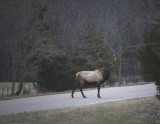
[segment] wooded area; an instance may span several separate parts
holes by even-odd
[[[111,61],[113,54],[117,55],[118,60],[112,67],[112,72],[110,82],[123,82],[121,81],[133,82],[142,81],[143,79],[140,73],[141,62],[138,61],[135,56],[137,50],[143,46],[144,35],[151,30],[152,26],[157,24],[158,20],[160,17],[160,1],[156,0],[98,0],[55,0],[51,1],[45,0],[39,0],[35,1],[31,0],[1,0],[0,3],[0,61],[0,82],[4,81],[13,82],[12,94],[18,94],[23,86],[23,82],[37,82],[39,91],[57,91],[71,89],[75,81],[75,73],[82,70],[92,70],[96,68],[100,68],[101,66],[96,57],[98,50],[101,49],[101,58],[106,61]],[[20,82],[19,90],[15,93],[14,88],[15,82]]]

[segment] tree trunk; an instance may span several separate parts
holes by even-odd
[[[20,95],[21,92],[23,87],[23,82],[21,81],[17,91],[15,94],[16,96]]]
[[[11,95],[14,96],[15,83],[13,80],[12,84],[12,88]]]
[[[122,73],[122,66],[121,68],[122,64],[122,54],[121,56],[122,50],[121,52],[122,48],[120,48],[119,63],[119,75],[118,73],[119,77],[119,81],[121,85],[122,81],[122,76],[121,71]]]
[[[14,95],[15,87],[15,72],[16,74],[15,68],[14,55],[12,55],[12,82],[13,80],[12,84],[12,88],[11,95],[13,96]]]

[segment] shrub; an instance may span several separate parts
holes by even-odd
[[[72,89],[73,85],[74,85],[76,80],[75,76],[76,72],[80,71],[81,70],[88,70],[94,68],[91,65],[87,64],[87,60],[80,58],[74,59],[70,61],[67,57],[56,57],[53,62],[50,62],[46,60],[42,62],[42,68],[38,75],[39,79],[38,84],[40,92],[41,91],[62,91],[70,89]]]

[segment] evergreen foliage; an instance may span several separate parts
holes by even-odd
[[[39,73],[39,80],[38,82],[39,86],[39,90],[42,91],[61,91],[65,90],[72,89],[73,85],[74,85],[76,80],[75,75],[77,72],[84,69],[87,70],[93,69],[92,65],[86,64],[87,62],[88,61],[83,58],[72,59],[71,63],[67,57],[56,57],[52,63],[50,61],[44,60],[42,63],[42,68],[40,72]]]
[[[101,49],[102,52],[103,50],[103,56],[107,56],[108,58],[110,49],[109,47],[106,43],[105,45],[105,41],[103,33],[97,29],[96,28],[92,22],[90,21],[79,34],[78,36],[78,40],[83,44],[79,49],[79,51],[83,51],[85,55],[84,58],[86,58],[89,62],[90,63],[93,65],[97,65],[97,59],[96,55],[99,49]]]
[[[156,23],[158,24],[153,25],[153,26],[150,31],[145,33],[143,43],[144,41],[144,46],[142,47],[141,48],[138,52],[138,58],[141,62],[141,72],[144,77],[145,80],[150,81],[156,81],[156,84],[159,85],[160,85],[160,68],[159,70],[160,66],[160,20]]]

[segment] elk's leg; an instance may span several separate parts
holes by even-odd
[[[72,91],[72,95],[71,95],[73,99],[74,97],[74,91],[78,86],[78,81],[74,87],[73,87]]]
[[[86,98],[86,97],[83,92],[82,88],[84,83],[85,82],[81,81],[79,87],[80,90],[83,97]]]
[[[97,97],[100,98],[101,98],[100,95],[100,88],[101,84],[98,84],[98,92]]]
[[[80,87],[80,90],[83,97],[86,98],[86,97],[83,92],[82,89],[81,85]]]

